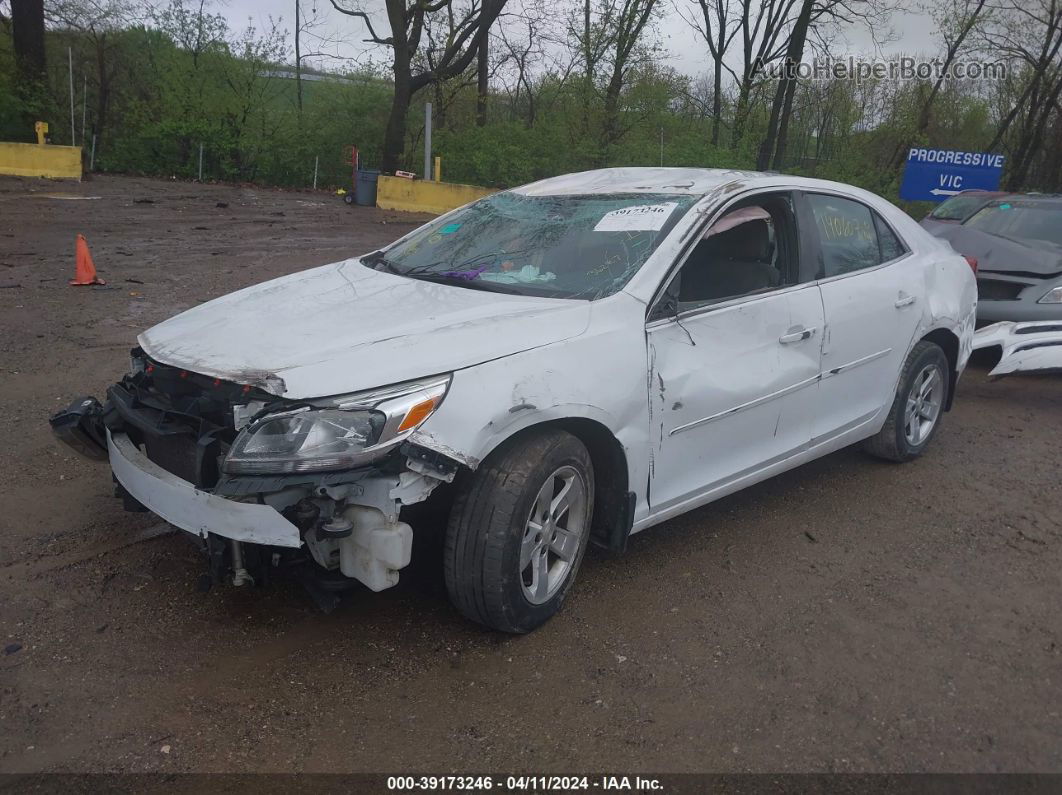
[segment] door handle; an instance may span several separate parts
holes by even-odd
[[[916,296],[910,295],[906,295],[899,298],[895,303],[895,308],[903,308],[912,305],[917,301]]]
[[[789,344],[803,341],[809,339],[815,334],[816,328],[813,327],[809,328],[802,328],[782,335],[779,339],[780,344]]]

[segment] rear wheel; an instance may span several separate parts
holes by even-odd
[[[444,553],[445,580],[451,600],[466,617],[502,632],[525,633],[541,625],[560,609],[575,578],[588,541],[594,496],[592,465],[586,447],[567,431],[549,430],[518,438],[485,461],[459,491],[451,512]]]
[[[905,363],[899,382],[898,389],[886,423],[878,433],[866,441],[865,449],[876,457],[898,462],[909,461],[921,455],[928,446],[940,424],[948,395],[949,383],[949,363],[942,349],[934,343],[923,340],[916,344]]]

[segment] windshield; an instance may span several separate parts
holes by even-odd
[[[980,195],[973,195],[965,196],[959,195],[945,201],[930,213],[930,217],[937,220],[962,220],[968,217],[986,202],[987,197]]]
[[[1035,202],[1005,201],[984,208],[966,222],[966,225],[988,233],[1019,241],[1045,241],[1057,245],[1062,245],[1062,204]]]
[[[505,191],[484,198],[420,230],[382,254],[364,258],[367,265],[404,275],[472,288],[550,297],[594,299],[606,296],[622,288],[696,199],[686,195],[624,194],[531,197]]]

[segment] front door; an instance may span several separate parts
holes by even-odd
[[[651,468],[649,501],[653,512],[705,501],[713,492],[806,448],[811,438],[820,366],[820,349],[824,320],[818,286],[799,283],[798,242],[791,195],[775,193],[744,199],[714,223],[725,221],[732,209],[752,209],[746,221],[727,227],[728,233],[714,234],[710,228],[682,265],[664,297],[678,311],[651,314],[647,329],[650,377]]]

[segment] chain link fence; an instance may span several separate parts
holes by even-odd
[[[303,145],[298,147],[240,148],[192,138],[139,136],[134,139],[116,141],[107,147],[99,146],[93,158],[90,154],[85,157],[85,167],[97,173],[126,173],[209,182],[246,183],[275,187],[328,189],[352,189],[351,147],[319,146]],[[361,168],[375,168],[379,158],[374,151],[360,154]],[[91,135],[85,145],[92,147]]]

